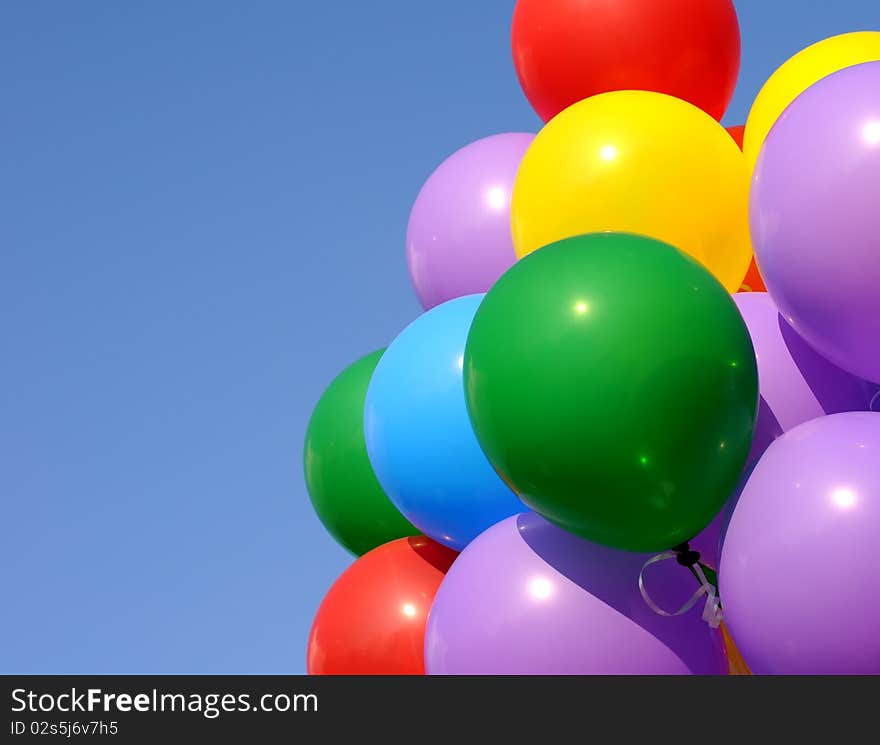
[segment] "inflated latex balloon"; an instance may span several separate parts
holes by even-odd
[[[835,366],[820,355],[798,336],[781,316],[769,295],[765,293],[739,293],[733,297],[748,328],[757,359],[760,399],[758,415],[752,446],[744,472],[746,476],[773,441],[784,433],[805,422],[818,417],[842,412],[867,410],[870,402],[864,382]],[[701,560],[713,568],[717,568],[720,543],[739,492],[732,501],[691,545],[702,554]]]
[[[876,563],[877,537],[880,533],[880,413],[841,413],[816,419],[790,430],[769,448],[753,471],[732,516],[722,552],[719,579],[726,623],[749,668],[756,674],[880,674],[880,635],[876,626],[880,608],[880,576]]]
[[[748,220],[748,171],[742,152],[723,127],[697,108],[671,96],[641,91],[627,91],[600,95],[571,106],[544,127],[526,153],[516,179],[511,210],[514,245],[520,257],[561,239],[591,232],[612,231],[637,233],[670,243],[700,261],[731,292],[739,290],[752,256]]]
[[[766,286],[758,268],[756,260],[753,257],[748,271],[739,292],[754,292],[761,293],[766,292]]]
[[[867,397],[869,402],[868,409],[869,411],[880,412],[880,386],[868,383],[867,386]]]
[[[475,432],[489,460],[528,506],[562,527],[601,544],[642,552],[667,549],[696,536],[715,516],[735,488],[750,448],[758,400],[757,370],[749,334],[730,295],[704,268],[674,247],[637,235],[604,233],[571,238],[533,253],[513,266],[484,298],[471,327],[464,359],[467,402]]]
[[[638,577],[648,556],[609,549],[571,535],[531,512],[507,519],[479,536],[458,558],[441,585],[429,615],[425,644],[427,674],[520,674],[647,675],[726,674],[727,664],[721,633],[705,624],[697,607],[674,619],[660,616],[648,607],[640,594]],[[690,572],[671,561],[645,571],[654,601],[675,608],[692,595],[697,584]]]
[[[420,316],[396,338],[382,357],[372,377],[365,406],[364,427],[368,454],[380,484],[400,511],[426,535],[459,550],[492,524],[523,509],[521,502],[496,474],[477,442],[467,413],[462,377],[464,349],[471,323],[483,296],[473,295],[447,302]]]
[[[720,121],[733,94],[740,64],[740,31],[732,0],[529,0],[518,0],[511,29],[514,64],[523,90],[537,113],[547,121],[567,107],[590,96],[616,90],[646,90],[664,93],[689,101]]]
[[[436,169],[422,188],[412,209],[407,230],[407,258],[410,275],[421,305],[427,309],[460,296],[486,292],[516,259],[510,232],[510,197],[518,166],[535,135],[524,133],[507,133],[481,139],[457,151]]]
[[[864,381],[837,367],[819,354],[797,335],[780,314],[768,293],[741,293],[733,296],[748,329],[756,352],[761,403],[753,446],[748,466],[754,465],[772,441],[785,432],[811,419],[831,414],[867,410],[869,402],[866,397]]]
[[[736,648],[735,643],[723,623],[721,627],[724,638],[729,662],[729,674],[739,676],[748,675],[752,674],[738,649]]]
[[[747,272],[739,291],[742,292],[766,292],[766,288],[757,266],[754,256],[750,262],[749,268]],[[727,128],[728,132],[742,150],[743,145],[745,128],[744,124]]]
[[[727,127],[726,130],[731,136],[740,148],[742,150],[744,137],[745,125],[736,125],[738,126]]]
[[[425,673],[423,652],[427,615],[443,576],[456,557],[455,552],[424,537],[418,536],[394,541],[374,549],[360,558],[341,575],[328,592],[315,617],[308,642],[307,669],[310,675],[420,675]]]
[[[818,81],[837,71],[865,62],[880,60],[880,31],[862,31],[832,37],[819,42],[801,51],[777,69],[759,93],[752,107],[747,122],[743,148],[750,167],[754,166],[767,135],[786,108],[802,93]]]
[[[309,495],[320,520],[335,539],[350,552],[360,555],[378,546],[398,538],[415,535],[419,532],[396,509],[380,486],[370,464],[364,439],[363,422],[364,405],[370,378],[384,351],[380,350],[364,357],[346,369],[334,380],[321,397],[309,421],[304,448],[304,470]]]
[[[833,363],[862,378],[880,383],[880,188],[880,62],[871,62],[838,71],[810,87],[790,106],[769,134],[756,168],[751,198],[751,225],[758,264],[769,291],[780,310],[798,334]]]

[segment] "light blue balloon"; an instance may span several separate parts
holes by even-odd
[[[374,372],[367,393],[364,418],[367,451],[377,477],[386,494],[411,523],[430,537],[460,551],[488,527],[525,509],[521,501],[498,476],[481,449],[472,428],[466,406],[463,382],[463,355],[469,329],[483,295],[469,295],[436,306],[409,325],[386,350]]]

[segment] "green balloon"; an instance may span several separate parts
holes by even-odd
[[[402,516],[379,485],[368,458],[363,429],[364,405],[370,379],[384,351],[380,350],[357,361],[336,377],[319,400],[308,425],[304,449],[304,466],[307,488],[318,517],[333,537],[353,554],[360,556],[376,547],[396,539],[421,534],[418,530]]]
[[[735,488],[749,453],[757,411],[758,387],[756,360],[749,333],[729,293],[707,270],[679,250],[656,240],[628,234],[602,233],[569,238],[536,251],[513,266],[488,293],[475,316],[466,347],[464,374],[467,402],[474,430],[490,462],[526,504],[559,526],[595,542],[622,549],[643,552],[664,550],[693,538],[713,519]]]

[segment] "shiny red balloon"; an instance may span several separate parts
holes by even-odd
[[[540,117],[547,122],[565,108],[585,98],[608,91],[634,89],[666,93],[693,103],[720,121],[732,97],[740,65],[740,31],[733,0],[518,0],[513,17],[512,46],[516,71],[525,94]]]
[[[425,537],[419,536],[389,542],[363,555],[341,575],[324,598],[313,623],[308,643],[307,672],[314,675],[425,675],[424,646],[427,616],[442,579],[456,557],[456,552]]]

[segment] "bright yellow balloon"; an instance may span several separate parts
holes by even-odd
[[[823,40],[803,50],[787,61],[774,73],[760,91],[752,107],[746,124],[743,149],[750,168],[753,169],[763,144],[772,127],[788,106],[805,90],[823,78],[842,69],[866,62],[880,60],[880,31],[866,31],[844,34]]]
[[[732,137],[710,116],[689,103],[663,94],[643,91],[620,91],[595,96],[573,105],[551,120],[537,136],[522,161],[512,193],[511,222],[516,253],[520,257],[561,239],[584,233],[611,231],[637,233],[667,242],[700,261],[732,293],[740,288],[752,258],[748,221],[749,174],[745,159]]]

